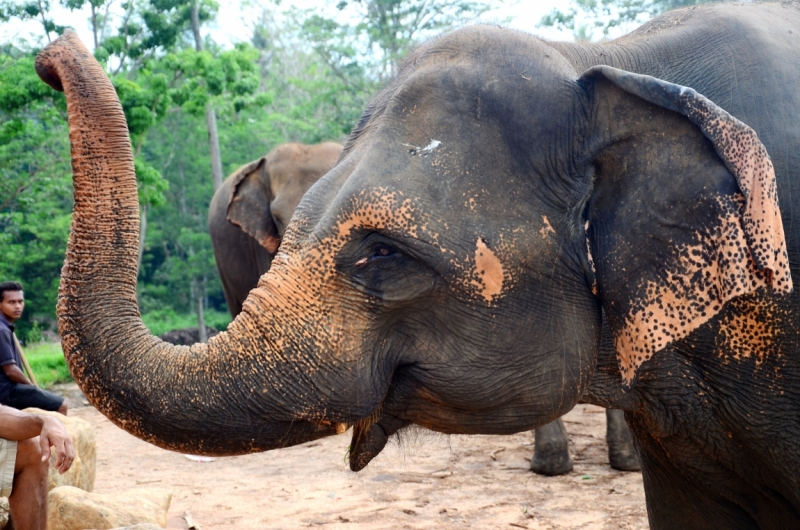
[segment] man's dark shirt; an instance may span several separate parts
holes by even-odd
[[[14,326],[8,321],[4,314],[0,313],[0,403],[6,404],[16,383],[7,377],[2,367],[14,363],[19,367],[23,366],[13,339]]]

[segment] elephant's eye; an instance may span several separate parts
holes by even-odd
[[[365,257],[358,260],[354,265],[361,266],[366,264],[372,260],[378,260],[382,258],[392,257],[398,254],[398,251],[393,247],[386,244],[378,244],[371,250],[371,254],[369,257]]]
[[[388,245],[382,244],[377,246],[374,250],[373,258],[387,257],[396,254],[396,250]]]

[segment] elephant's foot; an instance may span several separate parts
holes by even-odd
[[[607,437],[609,462],[612,468],[623,471],[640,471],[641,467],[633,444],[633,440],[629,429],[624,418],[624,412],[621,410],[614,410],[606,409],[607,423]]]
[[[547,476],[565,475],[573,469],[573,462],[569,454],[567,435],[562,420],[559,419],[535,430],[534,452],[530,467],[532,472]]]

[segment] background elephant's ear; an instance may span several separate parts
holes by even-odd
[[[265,156],[242,167],[231,176],[232,182],[232,191],[230,200],[227,207],[227,219],[233,224],[238,226],[246,233],[253,238],[271,254],[276,253],[280,242],[280,237],[271,214],[270,203],[272,199],[267,172],[267,162]]]
[[[598,282],[625,382],[631,384],[640,365],[658,351],[684,337],[715,316],[728,300],[764,287],[778,293],[791,293],[792,284],[774,170],[766,149],[752,129],[691,88],[600,65],[585,72],[579,83],[593,91],[599,124],[609,137],[594,156],[597,172],[594,195],[606,197],[594,201],[596,219],[588,233],[598,271]]]

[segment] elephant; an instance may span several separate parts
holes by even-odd
[[[233,318],[241,312],[242,304],[259,279],[269,268],[294,210],[307,189],[333,166],[341,152],[343,146],[332,141],[315,145],[289,143],[280,145],[265,156],[242,166],[231,174],[214,194],[209,209],[208,227],[227,305]]]
[[[125,118],[107,75],[73,32],[67,32],[39,53],[35,68],[44,82],[66,94],[73,166],[74,212],[57,305],[62,345],[71,373],[94,406],[123,429],[162,448],[194,454],[233,455],[291,446],[353,429],[347,457],[352,471],[362,470],[397,431],[412,424],[448,434],[508,434],[541,426],[563,415],[581,400],[623,410],[640,458],[650,528],[794,528],[800,516],[800,295],[791,286],[800,265],[800,12],[797,3],[715,4],[666,13],[619,40],[598,44],[550,42],[498,26],[464,26],[415,49],[357,122],[336,165],[307,192],[296,209],[269,271],[262,277],[227,330],[203,344],[174,347],[151,335],[141,321],[135,296],[139,213],[135,175]],[[603,325],[611,337],[601,343]]]

